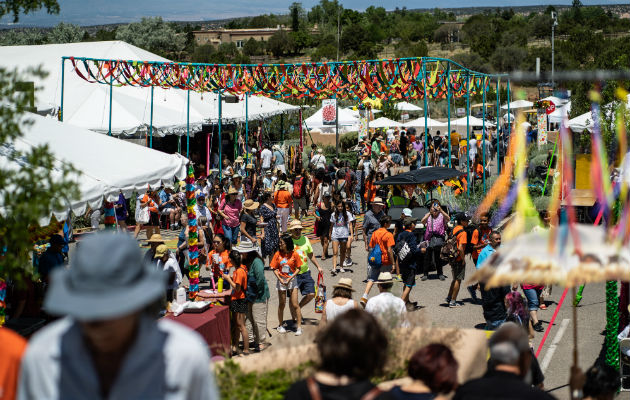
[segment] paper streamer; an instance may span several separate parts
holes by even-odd
[[[194,209],[196,204],[194,170],[192,165],[189,165],[186,181],[187,212],[188,216],[188,234],[189,256],[189,287],[188,296],[190,300],[194,300],[199,290],[199,265],[198,254],[199,256],[198,242],[197,221],[195,211]]]
[[[4,280],[0,278],[0,326],[3,326],[5,324],[6,314],[6,290],[7,286],[5,281]]]

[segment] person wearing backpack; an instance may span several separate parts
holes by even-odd
[[[457,249],[459,253],[455,260],[451,261],[450,262],[453,277],[446,300],[449,308],[454,308],[463,304],[456,302],[461,283],[465,277],[465,252],[468,241],[468,235],[466,231],[470,219],[466,213],[460,213],[455,217],[458,224],[453,230],[452,235],[456,239]]]
[[[406,217],[402,222],[404,230],[398,234],[396,242],[395,255],[398,259],[398,263],[404,287],[401,298],[405,303],[408,312],[415,310],[417,306],[417,302],[411,302],[409,298],[411,290],[415,286],[416,264],[416,260],[420,253],[416,236],[413,231],[417,219]]]
[[[398,268],[394,264],[395,260],[393,254],[393,249],[395,245],[395,241],[392,233],[387,230],[391,223],[391,217],[385,215],[379,219],[380,228],[373,232],[370,239],[369,244],[368,260],[371,266],[365,291],[359,302],[365,307],[368,300],[369,293],[375,281],[377,281],[381,272],[395,273],[399,276]]]
[[[293,181],[293,188],[292,192],[294,212],[294,218],[299,221],[300,217],[300,209],[301,211],[301,216],[306,218],[308,207],[306,195],[309,191],[309,182],[306,176],[306,172],[303,167],[295,177]]]

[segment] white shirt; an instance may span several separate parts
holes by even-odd
[[[343,305],[339,305],[335,304],[333,300],[329,299],[325,304],[326,310],[326,317],[328,322],[330,322],[340,315],[354,308],[355,308],[355,300],[350,299]]]
[[[207,223],[209,224],[212,220],[212,215],[209,210],[207,206],[203,205],[196,204],[194,208],[195,214],[197,218],[202,217],[208,218],[207,219]]]
[[[261,153],[262,164],[262,168],[264,169],[268,169],[271,167],[272,153],[269,149],[265,148]]]
[[[171,271],[175,273],[175,281],[171,284],[167,284],[167,289],[177,289],[181,283],[183,278],[177,261],[173,255],[169,253],[169,259],[165,263],[159,258],[157,264],[158,269],[161,269],[169,273],[172,272]]]
[[[469,142],[469,156],[471,160],[472,162],[474,158],[474,157],[477,153],[477,140],[473,138],[471,138]]]
[[[369,299],[364,310],[371,313],[381,320],[386,326],[398,326],[404,324],[406,316],[406,307],[404,301],[400,298],[395,296],[390,292],[383,292],[376,296]]]
[[[340,239],[349,237],[349,224],[356,219],[351,213],[346,211],[347,214],[345,219],[341,216],[336,220],[336,213],[334,210],[331,215],[332,231],[331,235],[332,239]]]
[[[325,168],[326,163],[326,159],[324,155],[319,153],[315,155],[311,158],[311,163],[315,165],[315,169]]]
[[[137,399],[192,400],[219,399],[214,377],[210,371],[211,363],[207,345],[200,335],[176,322],[164,319],[157,321],[148,316],[140,316],[137,337],[123,360],[117,378],[110,389],[108,400]],[[22,360],[18,391],[18,400],[61,399],[101,399],[98,376],[82,335],[80,325],[70,318],[63,318],[48,325],[36,333],[30,341]]]

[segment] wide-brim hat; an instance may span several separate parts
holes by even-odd
[[[254,169],[253,163],[252,165],[251,163],[246,165],[246,169]]]
[[[235,161],[235,162],[242,163],[244,161],[242,156],[238,156]]]
[[[335,288],[342,288],[347,289],[354,292],[355,291],[352,287],[352,283],[353,283],[351,278],[340,278],[337,284],[332,287]]]
[[[288,230],[301,229],[303,229],[303,227],[300,220],[296,220],[294,219],[289,225]]]
[[[238,192],[236,188],[232,187],[231,186],[228,190],[227,194],[230,195],[238,195]]]
[[[259,247],[252,242],[248,240],[243,240],[237,245],[233,247],[232,248],[232,249],[241,253],[255,252],[260,253],[260,251]]]
[[[233,175],[232,178],[233,179],[242,179],[242,176],[239,174],[237,173]]]
[[[371,204],[374,204],[384,206],[385,204],[382,198],[380,197],[375,197]]]
[[[161,235],[162,234],[153,234],[149,240],[148,239],[148,243],[165,243],[165,241]]]
[[[287,183],[284,181],[281,180],[276,183],[276,189],[285,189],[287,187]]]
[[[243,208],[250,210],[253,210],[258,208],[260,204],[259,202],[256,202],[251,199],[247,199],[243,204]]]
[[[100,233],[83,240],[74,257],[70,269],[58,268],[51,273],[51,285],[47,292],[44,305],[46,312],[56,315],[66,315],[82,321],[106,320],[121,317],[141,310],[160,298],[163,297],[166,289],[167,275],[150,264],[144,262],[142,253],[135,240],[127,234],[113,233]]]
[[[378,278],[376,282],[378,284],[384,284],[393,283],[393,278],[390,272],[381,272],[378,277]]]

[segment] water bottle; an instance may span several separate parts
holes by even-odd
[[[219,278],[218,281],[217,285],[217,289],[218,293],[222,293],[223,291],[223,278]]]
[[[186,290],[182,287],[181,287],[177,289],[176,294],[176,300],[177,304],[181,305],[185,303],[186,301]]]

